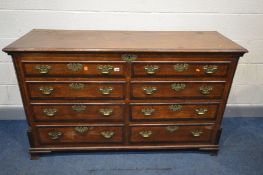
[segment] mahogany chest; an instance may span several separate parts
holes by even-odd
[[[2,50],[12,55],[28,123],[28,136],[30,143],[29,151],[33,159],[38,158],[39,154],[55,152],[105,150],[138,150],[161,149],[193,149],[215,151],[219,149],[218,143],[221,131],[220,126],[238,60],[247,50],[216,32],[183,32],[101,31],[51,30],[33,30]]]

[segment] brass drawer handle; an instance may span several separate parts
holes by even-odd
[[[112,92],[113,88],[114,87],[102,87],[98,90],[100,91],[102,95],[108,95]]]
[[[209,95],[213,89],[213,87],[211,86],[203,85],[199,87],[200,93],[204,95]]]
[[[179,127],[177,126],[168,126],[165,128],[168,132],[172,133],[176,131],[176,129],[177,131]]]
[[[38,65],[34,67],[36,68],[35,69],[39,71],[40,74],[48,74],[49,72],[52,68],[50,65]]]
[[[100,72],[102,74],[110,74],[111,72],[114,68],[113,66],[109,65],[101,65],[97,66],[97,68]]]
[[[182,105],[177,105],[173,104],[175,105],[171,105],[170,104],[169,109],[174,112],[179,111],[182,109]]]
[[[186,88],[186,84],[182,83],[174,83],[171,85],[171,89],[175,91],[180,91],[185,89]]]
[[[73,90],[83,90],[85,88],[85,84],[81,83],[71,83],[70,85],[69,83],[69,88]]]
[[[41,86],[39,89],[43,95],[48,95],[52,94],[52,93],[54,89],[53,87],[49,86]]]
[[[109,139],[113,137],[115,133],[116,132],[110,131],[102,131],[101,134],[104,138]]]
[[[198,115],[202,115],[206,114],[207,111],[208,113],[208,109],[206,108],[199,108],[195,110]]]
[[[178,72],[182,72],[188,70],[189,65],[187,64],[176,64],[175,66],[174,64],[174,69]]]
[[[155,111],[155,109],[151,108],[144,108],[142,110],[141,108],[141,112],[145,115],[143,116],[151,116]]]
[[[86,134],[89,129],[89,127],[85,126],[78,126],[74,128],[74,131],[79,134],[82,135]]]
[[[213,74],[218,70],[218,66],[214,65],[205,65],[203,68],[206,74]]]
[[[83,64],[77,63],[71,63],[67,64],[68,71],[69,70],[75,72],[77,72],[83,70]]]
[[[142,136],[141,137],[145,138],[149,138],[152,134],[152,131],[148,130],[149,131],[141,131],[138,133]]]
[[[200,137],[203,132],[199,130],[193,130],[195,131],[191,131],[192,136],[195,137]]]
[[[133,54],[123,54],[121,57],[123,61],[130,62],[135,61],[137,59],[137,55]]]
[[[44,114],[48,117],[54,117],[56,114],[58,110],[54,108],[45,108],[43,111]]]
[[[154,93],[156,90],[157,92],[157,88],[155,87],[144,87],[142,88],[146,95],[150,95]]]
[[[50,139],[54,140],[58,140],[60,138],[62,138],[60,137],[64,134],[61,132],[57,131],[53,130],[53,131],[48,132],[48,135]]]
[[[113,113],[113,109],[109,108],[102,108],[104,109],[100,109],[99,111],[104,117],[108,117],[109,116]]]
[[[146,73],[151,75],[157,73],[155,72],[159,70],[159,66],[155,65],[146,65],[144,68],[146,72]]]
[[[86,106],[82,105],[73,105],[72,108],[73,111],[78,112],[82,112],[86,110]]]

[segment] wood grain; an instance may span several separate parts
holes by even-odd
[[[94,83],[72,82],[35,82],[33,83],[28,83],[28,90],[29,88],[31,98],[50,99],[54,98],[55,99],[68,99],[83,98],[88,99],[92,99],[96,98],[101,99],[123,99],[125,95],[124,84],[125,83],[108,83],[104,82],[98,83]],[[42,87],[52,88],[53,90],[50,95],[44,95],[40,89]],[[73,84],[79,84],[84,85],[83,89],[73,89],[69,86]],[[100,91],[101,87],[103,89],[109,88],[113,89],[108,93],[110,94],[105,95]]]
[[[190,125],[186,126],[178,125],[155,126],[157,125],[153,126],[133,127],[131,127],[131,142],[136,143],[142,143],[155,142],[153,143],[168,142],[172,143],[174,142],[185,143],[190,142],[195,143],[193,142],[202,143],[208,143],[212,141],[211,138],[213,130],[213,126],[202,126],[204,125],[198,126],[192,126]],[[141,137],[143,136],[139,133],[144,131],[151,131],[152,134],[148,137]],[[201,136],[194,137],[191,133],[195,131],[198,131],[203,132],[199,135]],[[172,132],[167,130],[167,127],[177,127],[177,129],[176,130]]]
[[[160,104],[156,103],[152,104],[143,104],[145,105],[135,104],[131,105],[131,119],[137,121],[162,121],[169,120],[167,121],[175,120],[173,121],[184,120],[194,120],[215,119],[218,107],[218,105],[214,104],[201,104],[203,103],[195,104],[190,104],[174,103]],[[169,110],[171,105],[179,105],[181,106],[180,110],[176,111]],[[141,111],[144,109],[152,109],[155,111],[150,114],[152,115],[146,115]],[[196,110],[201,108],[206,109],[208,110],[204,114],[198,115],[196,111]]]
[[[45,144],[55,144],[76,143],[74,144],[81,143],[121,143],[123,140],[122,127],[114,126],[116,127],[109,127],[103,126],[105,127],[97,126],[87,126],[88,128],[87,132],[83,134],[81,134],[75,131],[75,127],[77,127],[78,126],[64,127],[55,127],[49,126],[51,127],[39,127],[38,129],[39,139],[40,143]],[[61,137],[55,140],[50,139],[48,133],[53,131],[62,133]],[[105,131],[109,131],[114,132],[114,135],[110,138],[104,138],[101,133],[101,132]]]
[[[193,62],[195,61],[190,62],[187,60],[183,61],[177,62],[170,62],[166,63],[164,62],[144,63],[134,63],[132,72],[134,77],[163,77],[188,77],[186,76],[193,77],[225,77],[227,73],[228,65],[227,63],[207,62]],[[205,71],[204,66],[216,66],[218,70],[211,74],[207,74]],[[150,74],[144,69],[151,66],[156,66],[157,68],[153,74]],[[184,69],[186,70],[179,70],[181,71],[176,70],[176,66],[180,68],[180,65],[182,68],[182,65],[186,65],[188,67]]]
[[[125,52],[129,51],[136,52],[232,52],[245,53],[247,50],[221,35],[217,32],[212,31],[208,32],[196,31],[198,32],[188,32],[180,31],[176,32],[172,31],[161,32],[157,31],[96,31],[74,30],[52,30],[36,29],[38,30],[33,30],[13,43],[3,49],[6,52],[14,52],[21,51],[19,52],[32,51],[60,51],[95,52],[110,51],[117,52],[115,51]]]
[[[92,62],[92,63],[88,62],[85,63],[76,61],[74,62],[49,62],[45,60],[40,63],[38,62],[30,62],[24,63],[24,67],[26,76],[31,77],[29,76],[40,77],[103,77],[107,78],[112,77],[124,77],[125,75],[125,65],[120,63],[105,63],[101,62],[97,63]],[[36,68],[39,66],[49,66],[50,68],[47,73],[40,73],[40,71]],[[77,65],[76,64],[80,65],[80,66],[79,70],[73,70],[67,67],[71,66],[69,65]],[[109,67],[108,74],[107,72],[103,74],[101,69],[100,68],[100,67]]]
[[[38,122],[42,121],[51,122],[75,121],[79,121],[81,122],[86,121],[91,122],[89,121],[101,122],[105,121],[110,122],[122,121],[124,117],[123,105],[119,104],[106,104],[108,105],[96,103],[97,104],[85,104],[81,103],[69,104],[52,104],[48,103],[46,104],[36,105],[32,105],[33,116],[35,121]],[[106,116],[101,113],[100,110],[103,109],[111,109],[112,113],[111,114]],[[52,109],[56,111],[53,116],[48,116],[44,111],[48,109]],[[81,111],[75,111],[74,108],[76,106],[83,106],[85,110]]]
[[[175,98],[182,99],[195,99],[193,98],[205,99],[209,98],[216,99],[220,98],[223,92],[224,88],[224,83],[205,82],[170,82],[166,81],[166,82],[135,82],[131,84],[132,90],[131,94],[133,99],[177,99]],[[200,87],[202,86],[208,86],[213,88],[210,92],[209,94],[205,95],[200,92]],[[177,91],[173,90],[171,86],[175,83],[178,84],[184,84],[185,88],[181,90]],[[144,90],[142,89],[147,88],[152,88],[150,87],[156,88],[156,92],[155,90],[152,94],[146,94]]]

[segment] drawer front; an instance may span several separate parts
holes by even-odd
[[[51,126],[49,127],[38,127],[37,130],[39,137],[39,142],[42,144],[52,144],[73,143],[121,143],[123,140],[123,131],[122,127],[118,126],[67,126],[55,127]]]
[[[165,125],[163,126],[134,126],[130,128],[131,134],[130,141],[134,143],[142,143],[157,142],[155,143],[168,142],[188,143],[195,142],[206,143],[211,142],[211,139],[213,131],[213,125]]]
[[[28,85],[31,98],[39,98],[43,99],[60,98],[73,98],[73,99],[77,98],[106,99],[120,99],[124,98],[124,83],[95,83],[73,82],[44,82],[46,83],[40,82],[42,83],[29,83]]]
[[[148,98],[146,99],[155,98],[174,98],[172,99],[179,98],[220,98],[223,92],[224,88],[224,83],[204,82],[150,82],[148,83],[133,83],[132,86],[131,96],[135,99],[142,98]]]
[[[46,62],[36,63],[32,62],[30,63],[26,62],[25,64],[24,62],[24,68],[26,76],[34,76],[43,77],[41,76],[48,77],[46,76],[55,77],[75,76],[82,77],[90,77],[88,76],[97,77],[124,77],[125,75],[126,69],[125,64],[119,63],[109,63],[105,62],[97,63],[93,63],[71,62],[60,62],[56,63],[50,62]]]
[[[134,62],[132,71],[133,69],[132,75],[136,77],[144,76],[145,77],[155,77],[184,76],[189,76],[194,77],[192,76],[201,77],[225,77],[227,74],[229,64],[227,63],[214,63],[208,62],[210,63],[181,62],[163,63],[159,62],[153,63],[152,62],[148,63],[142,63],[144,62],[140,63],[135,63]]]
[[[56,105],[50,104],[46,104],[44,105],[32,105],[33,116],[34,116],[35,121],[122,121],[123,119],[124,113],[124,106],[121,104],[112,105],[98,104],[94,105],[86,104],[54,104]]]
[[[158,120],[169,120],[173,119],[180,120],[189,119],[193,120],[214,119],[216,118],[216,116],[218,108],[218,104],[183,104],[171,103],[169,104],[150,104],[136,105],[138,104],[131,105],[131,116],[132,120],[151,120],[149,121]]]

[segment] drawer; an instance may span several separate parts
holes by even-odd
[[[124,116],[124,105],[122,104],[113,104],[115,105],[109,104],[44,104],[38,105],[34,104],[33,106],[32,104],[32,111],[34,118],[35,121],[90,121],[122,121]]]
[[[99,82],[94,83],[88,82],[29,82],[28,85],[29,91],[31,98],[52,99],[69,98],[73,99],[77,98],[96,99],[123,99],[124,97],[125,92],[124,88],[125,82],[120,83],[109,83],[105,82],[97,83]]]
[[[142,62],[138,63],[134,63],[132,69],[132,75],[135,77],[141,77],[139,76],[148,77],[170,77],[174,76],[178,77],[181,76],[202,77],[224,77],[226,76],[228,71],[229,63],[205,62],[169,62],[171,63],[163,62],[150,62],[148,63]]]
[[[155,125],[153,126],[132,126],[130,129],[131,134],[130,139],[131,142],[136,143],[145,143],[154,142],[159,143],[166,142],[173,143],[171,142],[184,143],[195,143],[193,142],[207,143],[211,142],[213,131],[213,125],[160,125]]]
[[[135,82],[137,83],[132,83],[132,87],[131,94],[132,98],[136,99],[143,98],[149,99],[152,98],[152,99],[156,98],[160,99],[161,98],[167,98],[167,99],[171,98],[175,99],[176,98],[219,98],[222,96],[224,88],[224,83],[222,82],[168,82],[145,82],[139,83],[141,82]]]
[[[45,126],[41,127],[37,127],[37,133],[39,137],[38,136],[40,144],[52,144],[73,143],[75,144],[80,143],[119,143],[123,142],[123,128],[120,126]]]
[[[87,77],[124,77],[125,75],[126,69],[125,64],[119,63],[115,63],[101,62],[97,63],[91,62],[92,63],[80,62],[39,62],[41,63],[35,62],[25,62],[23,64],[26,76],[47,77],[64,77],[68,76]]]
[[[219,106],[219,104],[186,104],[171,103],[167,104],[135,104],[131,105],[131,116],[132,120],[151,120],[149,121],[158,120],[170,120],[174,119],[179,120],[185,120],[189,119],[193,120],[214,119],[216,118],[217,111]]]

